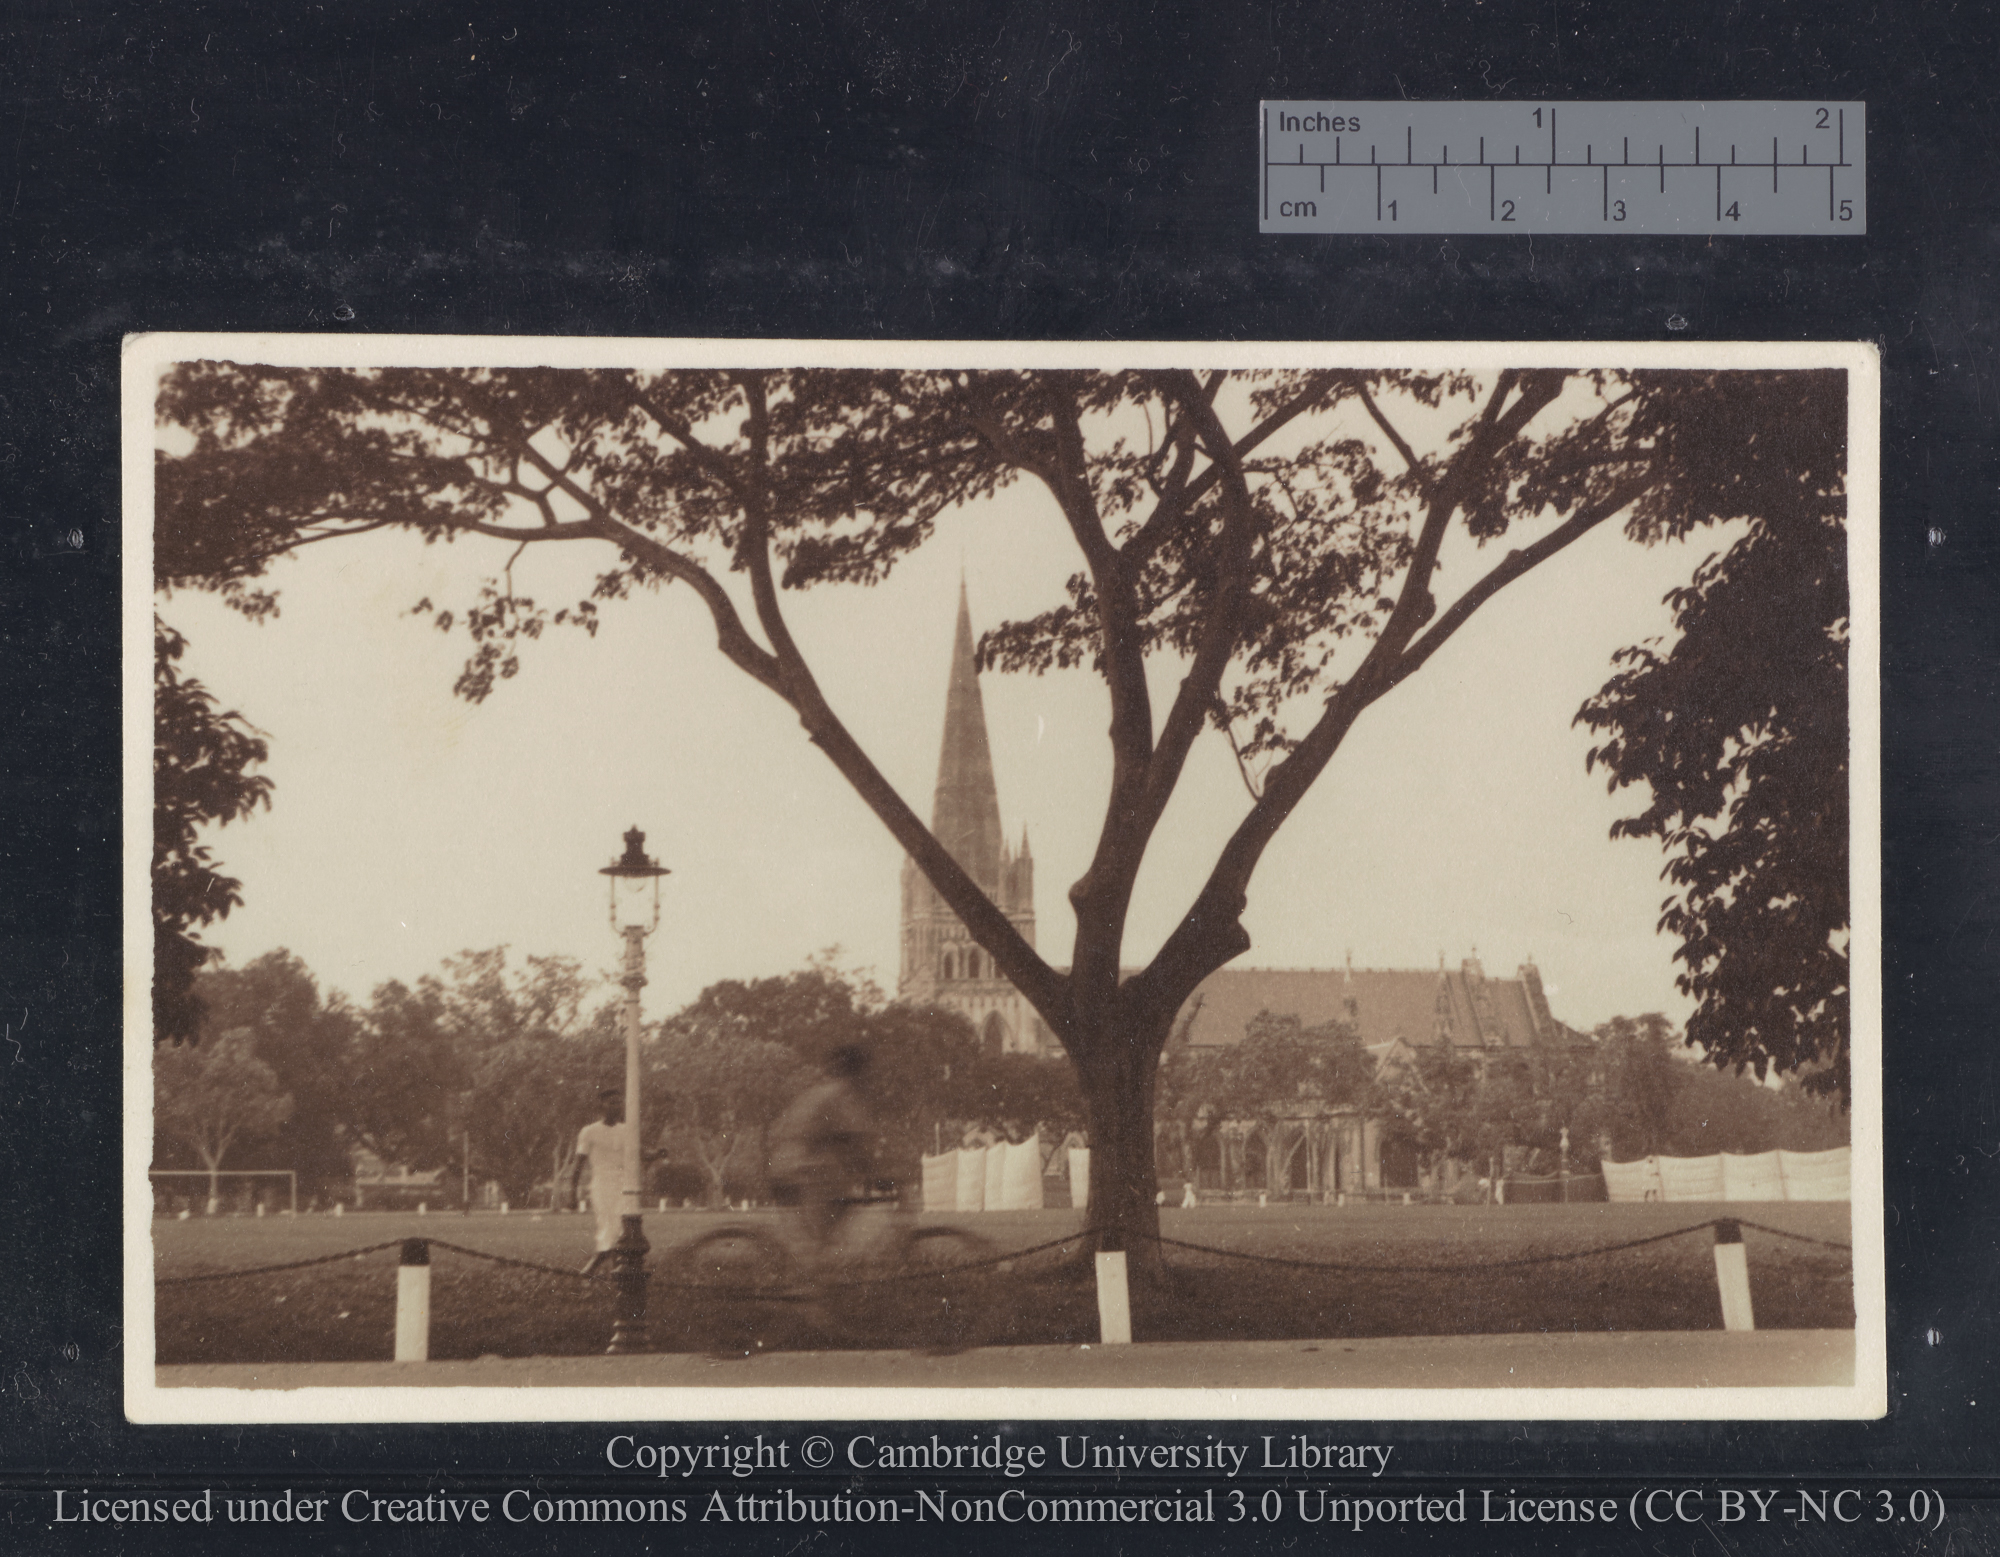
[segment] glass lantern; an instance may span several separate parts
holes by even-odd
[[[646,854],[644,848],[645,834],[635,826],[624,834],[625,853],[599,872],[610,879],[610,918],[613,929],[621,935],[633,930],[649,935],[659,923],[659,879],[671,872]]]

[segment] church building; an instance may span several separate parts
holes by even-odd
[[[934,835],[1006,916],[1031,947],[1035,944],[1033,862],[1025,829],[1016,848],[1004,839],[965,586],[962,582],[947,691],[943,736],[931,822]],[[901,949],[897,997],[908,1003],[959,1012],[969,1019],[990,1053],[1046,1053],[1057,1048],[1042,1018],[1000,973],[913,861],[905,859],[901,880]]]

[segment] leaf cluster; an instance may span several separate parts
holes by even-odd
[[[1809,1088],[1848,1096],[1849,583],[1846,565],[1843,380],[1836,374],[1720,377],[1703,398],[1704,416],[1729,427],[1728,443],[1680,460],[1662,495],[1688,513],[1741,522],[1743,533],[1668,596],[1677,636],[1621,650],[1614,676],[1577,717],[1602,738],[1588,756],[1614,789],[1643,785],[1649,803],[1614,826],[1614,836],[1657,838],[1668,856],[1663,874],[1676,890],[1663,905],[1659,928],[1678,939],[1679,986],[1698,1001],[1687,1034],[1719,1066],[1803,1073]],[[1668,533],[1668,514],[1646,507],[1632,522]],[[1693,440],[1700,426],[1674,433]]]
[[[154,951],[154,1041],[191,1042],[201,1029],[202,1007],[194,988],[195,974],[214,954],[195,933],[242,903],[240,881],[223,873],[203,835],[207,826],[243,819],[269,804],[272,780],[249,771],[269,757],[266,742],[237,712],[222,710],[203,683],[180,672],[186,639],[154,617],[154,832],[151,868]]]

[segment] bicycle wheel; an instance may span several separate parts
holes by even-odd
[[[749,1227],[722,1227],[677,1250],[670,1264],[668,1290],[660,1293],[664,1332],[678,1336],[684,1348],[722,1356],[745,1356],[780,1348],[791,1328],[791,1261],[781,1246],[767,1234]]]
[[[983,1344],[999,1297],[997,1283],[1002,1279],[993,1260],[997,1252],[987,1240],[954,1227],[915,1228],[901,1243],[901,1263],[906,1278],[885,1290],[884,1307],[893,1311],[906,1344],[932,1351],[954,1352]]]

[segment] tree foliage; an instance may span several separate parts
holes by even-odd
[[[438,983],[442,999],[441,1027],[455,1055],[455,1073],[464,1090],[446,1104],[450,1127],[468,1133],[474,1176],[499,1183],[503,1198],[517,1204],[530,1203],[540,1186],[561,1182],[570,1167],[579,1127],[596,1113],[598,1090],[622,1077],[623,1051],[613,999],[572,958],[529,956],[514,965],[503,947],[448,958]]]
[[[1595,1038],[1603,1084],[1592,1114],[1591,1156],[1602,1144],[1614,1160],[1629,1161],[1653,1155],[1704,1156],[1719,1152],[1753,1154],[1775,1149],[1815,1151],[1849,1143],[1848,1122],[1836,1099],[1826,1090],[1790,1084],[1776,1090],[1738,1073],[1687,1063],[1683,1037],[1661,1016],[1653,1014],[1634,1019],[1619,1017],[1597,1028]]]
[[[351,1176],[351,1161],[341,1121],[351,1080],[348,1064],[363,1018],[342,994],[323,999],[314,976],[301,960],[281,948],[261,956],[240,968],[210,968],[198,975],[194,990],[203,1007],[203,1041],[232,1030],[247,1031],[255,1058],[270,1068],[280,1089],[295,1101],[290,1115],[268,1136],[265,1152],[269,1165],[295,1170],[302,1199],[337,1191]]]
[[[417,1172],[459,1165],[469,1148],[472,1177],[522,1206],[566,1181],[579,1128],[599,1114],[601,1090],[624,1083],[621,993],[565,957],[511,957],[506,947],[460,953],[412,985],[390,980],[359,1007],[338,991],[324,998],[306,964],[282,950],[198,978],[206,1014],[200,1055],[161,1059],[158,1163],[218,1166],[224,1153],[254,1140],[266,1165],[296,1170],[306,1196],[344,1193],[357,1147]],[[830,953],[791,975],[712,984],[684,1009],[647,1029],[641,1054],[648,1151],[664,1148],[716,1198],[763,1193],[765,1128],[841,1043],[868,1048],[884,1169],[910,1182],[937,1132],[971,1124],[1067,1130],[1079,1115],[1072,1076],[1058,1061],[984,1054],[969,1024],[958,1014],[884,1003],[870,981],[836,969]],[[236,1105],[267,1091],[284,1097],[280,1115]]]
[[[451,1161],[453,1127],[469,1078],[468,1058],[451,1029],[447,989],[441,979],[426,975],[414,989],[395,979],[375,988],[346,1058],[349,1090],[345,1109],[353,1139],[389,1165],[428,1166]]]
[[[255,1056],[252,1032],[233,1028],[202,1045],[165,1045],[154,1049],[155,1107],[156,1129],[187,1144],[210,1174],[210,1203],[216,1199],[219,1174],[233,1145],[272,1134],[291,1114],[294,1100],[280,1089],[274,1071]]]
[[[1479,1063],[1449,1044],[1421,1045],[1382,1067],[1370,1100],[1375,1111],[1396,1122],[1424,1160],[1452,1158],[1479,1163],[1503,1143],[1507,1128],[1496,1116],[1510,1099],[1484,1093],[1485,1075]]]
[[[1248,948],[1241,917],[1261,857],[1363,712],[1408,680],[1496,594],[1616,515],[1641,542],[1760,514],[1794,489],[1799,444],[1782,423],[1799,393],[1781,376],[1691,372],[1125,371],[285,369],[203,361],[167,375],[160,414],[192,441],[156,462],[159,582],[214,588],[253,616],[272,607],[264,576],[274,555],[390,527],[445,543],[479,535],[507,545],[509,561],[468,602],[418,605],[470,643],[457,690],[476,701],[516,672],[523,648],[556,624],[594,629],[606,604],[678,583],[709,613],[722,655],[782,701],[1057,1036],[1074,1066],[1093,1141],[1092,1221],[1115,1240],[1153,1231],[1153,1087],[1173,1016],[1205,976]],[[1079,557],[1062,600],[983,639],[984,663],[1017,670],[1086,664],[1105,682],[1112,772],[1094,855],[1070,890],[1077,930],[1066,969],[1039,956],[890,785],[833,710],[786,621],[786,589],[879,580],[953,508],[1019,485],[1061,517]],[[1167,942],[1145,968],[1126,968],[1123,936],[1136,880],[1194,742],[1207,728],[1226,736],[1242,765],[1251,798]],[[533,546],[573,542],[602,546],[605,565],[589,598],[549,607],[516,588],[511,560]],[[1448,601],[1437,598],[1440,553],[1454,531],[1490,549]],[[1156,708],[1148,657],[1173,662],[1172,697]]]
[[[153,1015],[155,1041],[192,1042],[201,1030],[202,1006],[194,978],[214,952],[199,940],[197,929],[225,916],[241,902],[241,882],[222,873],[202,836],[205,826],[243,819],[270,802],[271,780],[247,771],[268,758],[268,746],[236,711],[222,711],[201,681],[181,676],[178,663],[186,649],[184,637],[154,617],[154,837],[151,872],[154,939]]]
[[[1170,1049],[1160,1087],[1168,1115],[1267,1122],[1304,1113],[1360,1105],[1366,1100],[1376,1067],[1350,1026],[1336,1020],[1307,1029],[1297,1016],[1263,1012],[1251,1021],[1239,1043],[1198,1048],[1182,1044]]]
[[[1807,1087],[1846,1099],[1850,1092],[1847,658],[1849,610],[1845,520],[1844,377],[1823,373],[1718,382],[1705,417],[1738,428],[1729,462],[1711,461],[1689,500],[1746,522],[1745,532],[1668,597],[1678,636],[1670,646],[1643,644],[1621,651],[1613,680],[1584,706],[1578,720],[1606,737],[1589,755],[1615,788],[1644,783],[1648,806],[1614,826],[1614,836],[1658,838],[1669,856],[1664,875],[1676,890],[1663,906],[1660,928],[1679,940],[1680,988],[1698,1002],[1686,1038],[1717,1066],[1800,1074]]]
[[[953,1142],[966,1125],[989,1126],[1022,1137],[1039,1127],[1068,1130],[1080,1112],[1068,1067],[1034,1056],[985,1054],[970,1024],[958,1013],[885,1002],[870,981],[839,971],[830,952],[788,976],[711,984],[694,1002],[662,1023],[651,1049],[649,1091],[667,1128],[666,1146],[685,1149],[709,1177],[712,1198],[760,1190],[770,1124],[839,1046],[857,1045],[870,1055],[866,1087],[878,1128],[876,1159],[885,1175],[916,1183],[920,1158],[949,1129]]]

